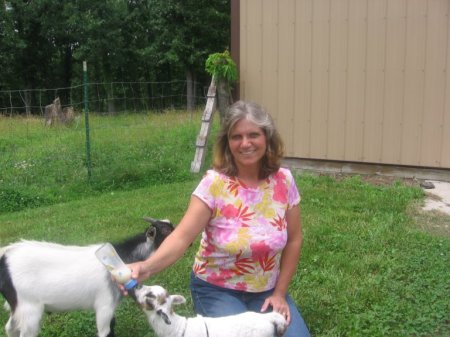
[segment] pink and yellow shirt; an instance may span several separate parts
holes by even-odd
[[[293,177],[289,169],[281,168],[277,172],[271,175],[256,188],[246,186],[242,181],[235,177],[230,177],[212,170],[207,171],[200,183],[192,194],[201,199],[212,211],[212,216],[202,235],[200,246],[194,261],[193,270],[197,277],[212,284],[226,288],[254,292],[266,291],[274,288],[279,274],[281,253],[287,242],[286,215],[287,210],[299,204],[300,196]]]

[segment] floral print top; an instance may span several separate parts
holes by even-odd
[[[213,170],[207,172],[193,193],[197,197],[201,199],[213,212],[209,223],[203,231],[199,249],[195,257],[193,271],[197,277],[209,283],[226,288],[251,292],[259,292],[274,289],[279,273],[281,253],[287,242],[287,232],[286,211],[300,203],[300,195],[291,172],[285,168],[281,168],[256,187],[249,187],[236,177],[230,177]]]

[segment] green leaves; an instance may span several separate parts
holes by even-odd
[[[205,66],[206,71],[212,76],[213,76],[219,81],[224,80],[231,86],[236,82],[238,78],[238,74],[237,67],[235,63],[231,57],[229,52],[230,51],[226,50],[222,53],[216,53],[209,55],[206,61]]]
[[[74,83],[80,83],[82,78],[81,62],[87,60],[90,80],[96,82],[151,80],[165,81],[185,78],[186,71],[193,72],[196,81],[204,81],[207,76],[204,70],[204,63],[208,54],[216,50],[221,50],[229,45],[229,0],[151,0],[139,1],[95,0],[60,1],[44,0],[26,1],[10,0],[7,7],[3,4],[0,9],[0,89],[23,89],[67,87]]]

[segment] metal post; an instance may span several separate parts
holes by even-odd
[[[86,140],[86,160],[88,176],[88,181],[92,180],[91,179],[92,172],[91,171],[91,159],[90,140],[89,117],[89,113],[88,100],[89,102],[88,93],[87,68],[87,62],[83,60],[83,70],[84,92],[84,108],[85,118]]]

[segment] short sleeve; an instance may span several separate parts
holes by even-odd
[[[217,182],[218,177],[218,173],[212,170],[208,170],[192,194],[200,199],[212,210],[215,208],[215,199],[213,191],[215,182]]]
[[[298,189],[294,178],[290,170],[286,169],[286,176],[288,188],[288,209],[290,209],[300,203],[301,199],[300,193]]]

